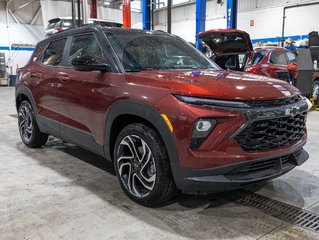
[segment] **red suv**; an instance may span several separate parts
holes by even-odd
[[[307,103],[298,90],[285,82],[250,74],[222,70],[213,62],[180,38],[160,31],[148,31],[85,26],[62,32],[38,43],[29,63],[18,71],[18,83],[16,89],[16,104],[19,118],[19,129],[22,140],[28,147],[39,147],[45,144],[49,135],[71,142],[98,154],[113,162],[121,187],[129,197],[140,204],[151,206],[168,201],[176,190],[196,194],[228,190],[258,181],[271,179],[281,175],[308,160],[308,155],[303,148],[306,142],[306,125]]]

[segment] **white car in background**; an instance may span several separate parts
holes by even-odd
[[[45,37],[47,38],[53,34],[63,31],[72,27],[72,17],[61,17],[57,18],[49,19],[47,28],[45,30]],[[101,19],[95,19],[89,18],[88,21],[89,25],[90,24],[94,23],[102,26],[115,27],[122,27],[122,25],[121,23],[109,21]],[[76,18],[76,27],[77,25],[78,20]],[[82,26],[82,21],[81,24]]]

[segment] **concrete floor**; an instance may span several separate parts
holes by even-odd
[[[102,158],[73,145],[64,143],[54,138],[42,149],[30,149],[24,146],[19,137],[14,102],[14,88],[0,88],[0,236],[0,240],[17,239],[91,239],[95,240],[102,239],[252,239],[319,239],[319,234],[304,229],[284,222],[265,214],[254,208],[246,207],[227,200],[218,195],[206,197],[201,197],[180,195],[175,198],[172,203],[164,207],[155,209],[145,208],[131,202],[124,194],[119,186],[111,165],[106,163]],[[304,164],[278,179],[269,182],[265,187],[258,191],[259,194],[315,212],[319,214],[319,112],[311,111],[308,117],[309,141],[305,148],[310,153],[310,159]]]

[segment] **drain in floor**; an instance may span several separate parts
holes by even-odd
[[[285,203],[275,200],[244,190],[235,190],[237,191],[226,192],[221,195],[226,198],[239,204],[247,206],[256,208],[267,214],[286,222],[290,223],[309,230],[319,233],[319,215]]]

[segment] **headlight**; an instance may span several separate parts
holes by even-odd
[[[307,103],[308,110],[310,110],[312,108],[312,104],[309,99],[303,96],[301,96],[303,100]]]
[[[250,107],[247,103],[238,101],[226,100],[212,99],[210,98],[194,97],[182,95],[174,95],[176,98],[183,102],[190,104],[198,105],[203,106],[214,107],[219,107],[238,108],[248,108]]]

